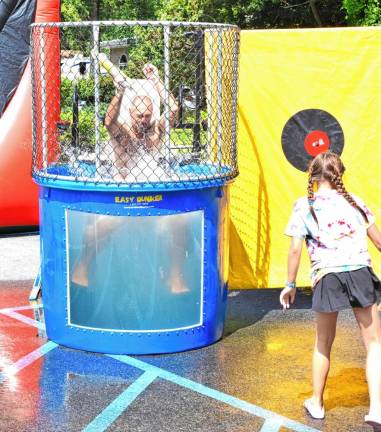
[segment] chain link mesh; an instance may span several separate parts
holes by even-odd
[[[239,30],[234,26],[196,23],[124,22],[89,22],[85,23],[63,23],[33,24],[31,33],[33,86],[33,173],[34,177],[100,183],[147,185],[234,178],[237,174],[236,143]]]

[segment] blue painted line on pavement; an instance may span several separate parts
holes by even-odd
[[[154,373],[159,377],[194,391],[201,394],[230,405],[234,407],[262,418],[280,422],[282,426],[289,428],[297,432],[319,432],[317,429],[307,426],[250,403],[242,400],[235,397],[203,385],[175,374],[132,357],[124,355],[107,355],[110,357],[139,369]]]
[[[281,421],[272,419],[267,419],[263,425],[259,432],[279,432],[279,429],[282,427],[283,423]]]
[[[83,432],[102,432],[106,430],[123,412],[157,377],[156,373],[151,371],[147,371],[137,379],[122,393],[109,405],[90,423],[83,429]]]
[[[20,359],[14,363],[10,365],[5,367],[0,375],[0,384],[6,379],[16,374],[21,370],[28,366],[32,363],[46,354],[58,346],[56,343],[49,341],[37,349],[28,354]]]
[[[43,308],[43,303],[38,303],[33,301],[32,304],[24,306],[20,306],[8,308],[4,308],[0,309],[0,313],[6,312],[9,311],[16,311],[27,310]]]
[[[29,310],[38,308],[42,307],[42,303],[41,305],[37,305],[21,306],[9,308],[4,308],[0,309],[0,313],[8,312],[9,311],[14,311]]]
[[[42,330],[45,330],[45,324],[41,322],[35,320],[19,313],[14,311],[14,309],[2,309],[1,311],[0,309],[0,313],[4,315],[22,322],[31,326],[36,327]]]
[[[250,403],[175,374],[132,357],[124,355],[107,355],[110,357],[121,362],[145,371],[143,375],[135,381],[83,430],[83,432],[100,432],[105,430],[145,389],[154,380],[159,377],[196,392],[227,404],[231,406],[265,419],[265,422],[262,427],[260,432],[277,432],[282,425],[297,432],[320,432],[319,430],[302,424]],[[16,373],[47,353],[59,345],[50,341],[21,359],[9,367],[12,374]],[[1,313],[30,325],[43,329],[45,329],[44,324],[13,311],[22,309],[16,308],[0,309]],[[0,383],[7,377],[3,372],[0,376]]]

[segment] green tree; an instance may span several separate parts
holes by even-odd
[[[63,20],[67,21],[102,20],[164,20],[187,21],[226,22],[238,25],[242,28],[275,28],[320,27],[354,25],[375,25],[381,23],[381,9],[380,0],[134,0],[62,0],[61,9]],[[117,31],[114,36],[118,37]]]
[[[381,6],[379,0],[343,0],[343,7],[345,10],[347,15],[346,16],[347,20],[350,25],[361,25],[370,26],[374,25],[381,24]]]
[[[108,20],[142,20],[155,19],[155,12],[158,5],[158,0],[72,0],[62,0],[61,7],[61,14],[64,21]]]
[[[61,3],[61,19],[64,21],[84,21],[90,19],[90,2],[83,0],[63,0]]]
[[[242,28],[279,28],[332,26],[345,25],[345,13],[343,9],[341,0],[237,0],[163,0],[158,15],[158,19],[168,19],[196,21],[226,22],[238,25]]]

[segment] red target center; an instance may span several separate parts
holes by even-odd
[[[308,154],[312,156],[316,156],[322,152],[327,151],[330,145],[330,141],[328,135],[324,132],[320,130],[316,130],[309,133],[306,137],[304,141],[304,147]]]

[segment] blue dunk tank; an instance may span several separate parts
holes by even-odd
[[[237,174],[236,147],[236,116],[239,31],[234,25],[168,22],[119,22],[94,22],[33,24],[32,31],[33,111],[33,177],[39,186],[41,255],[41,282],[47,337],[60,345],[96,352],[120,354],[143,354],[177,352],[211,344],[222,337],[226,309],[228,258],[228,186]]]

